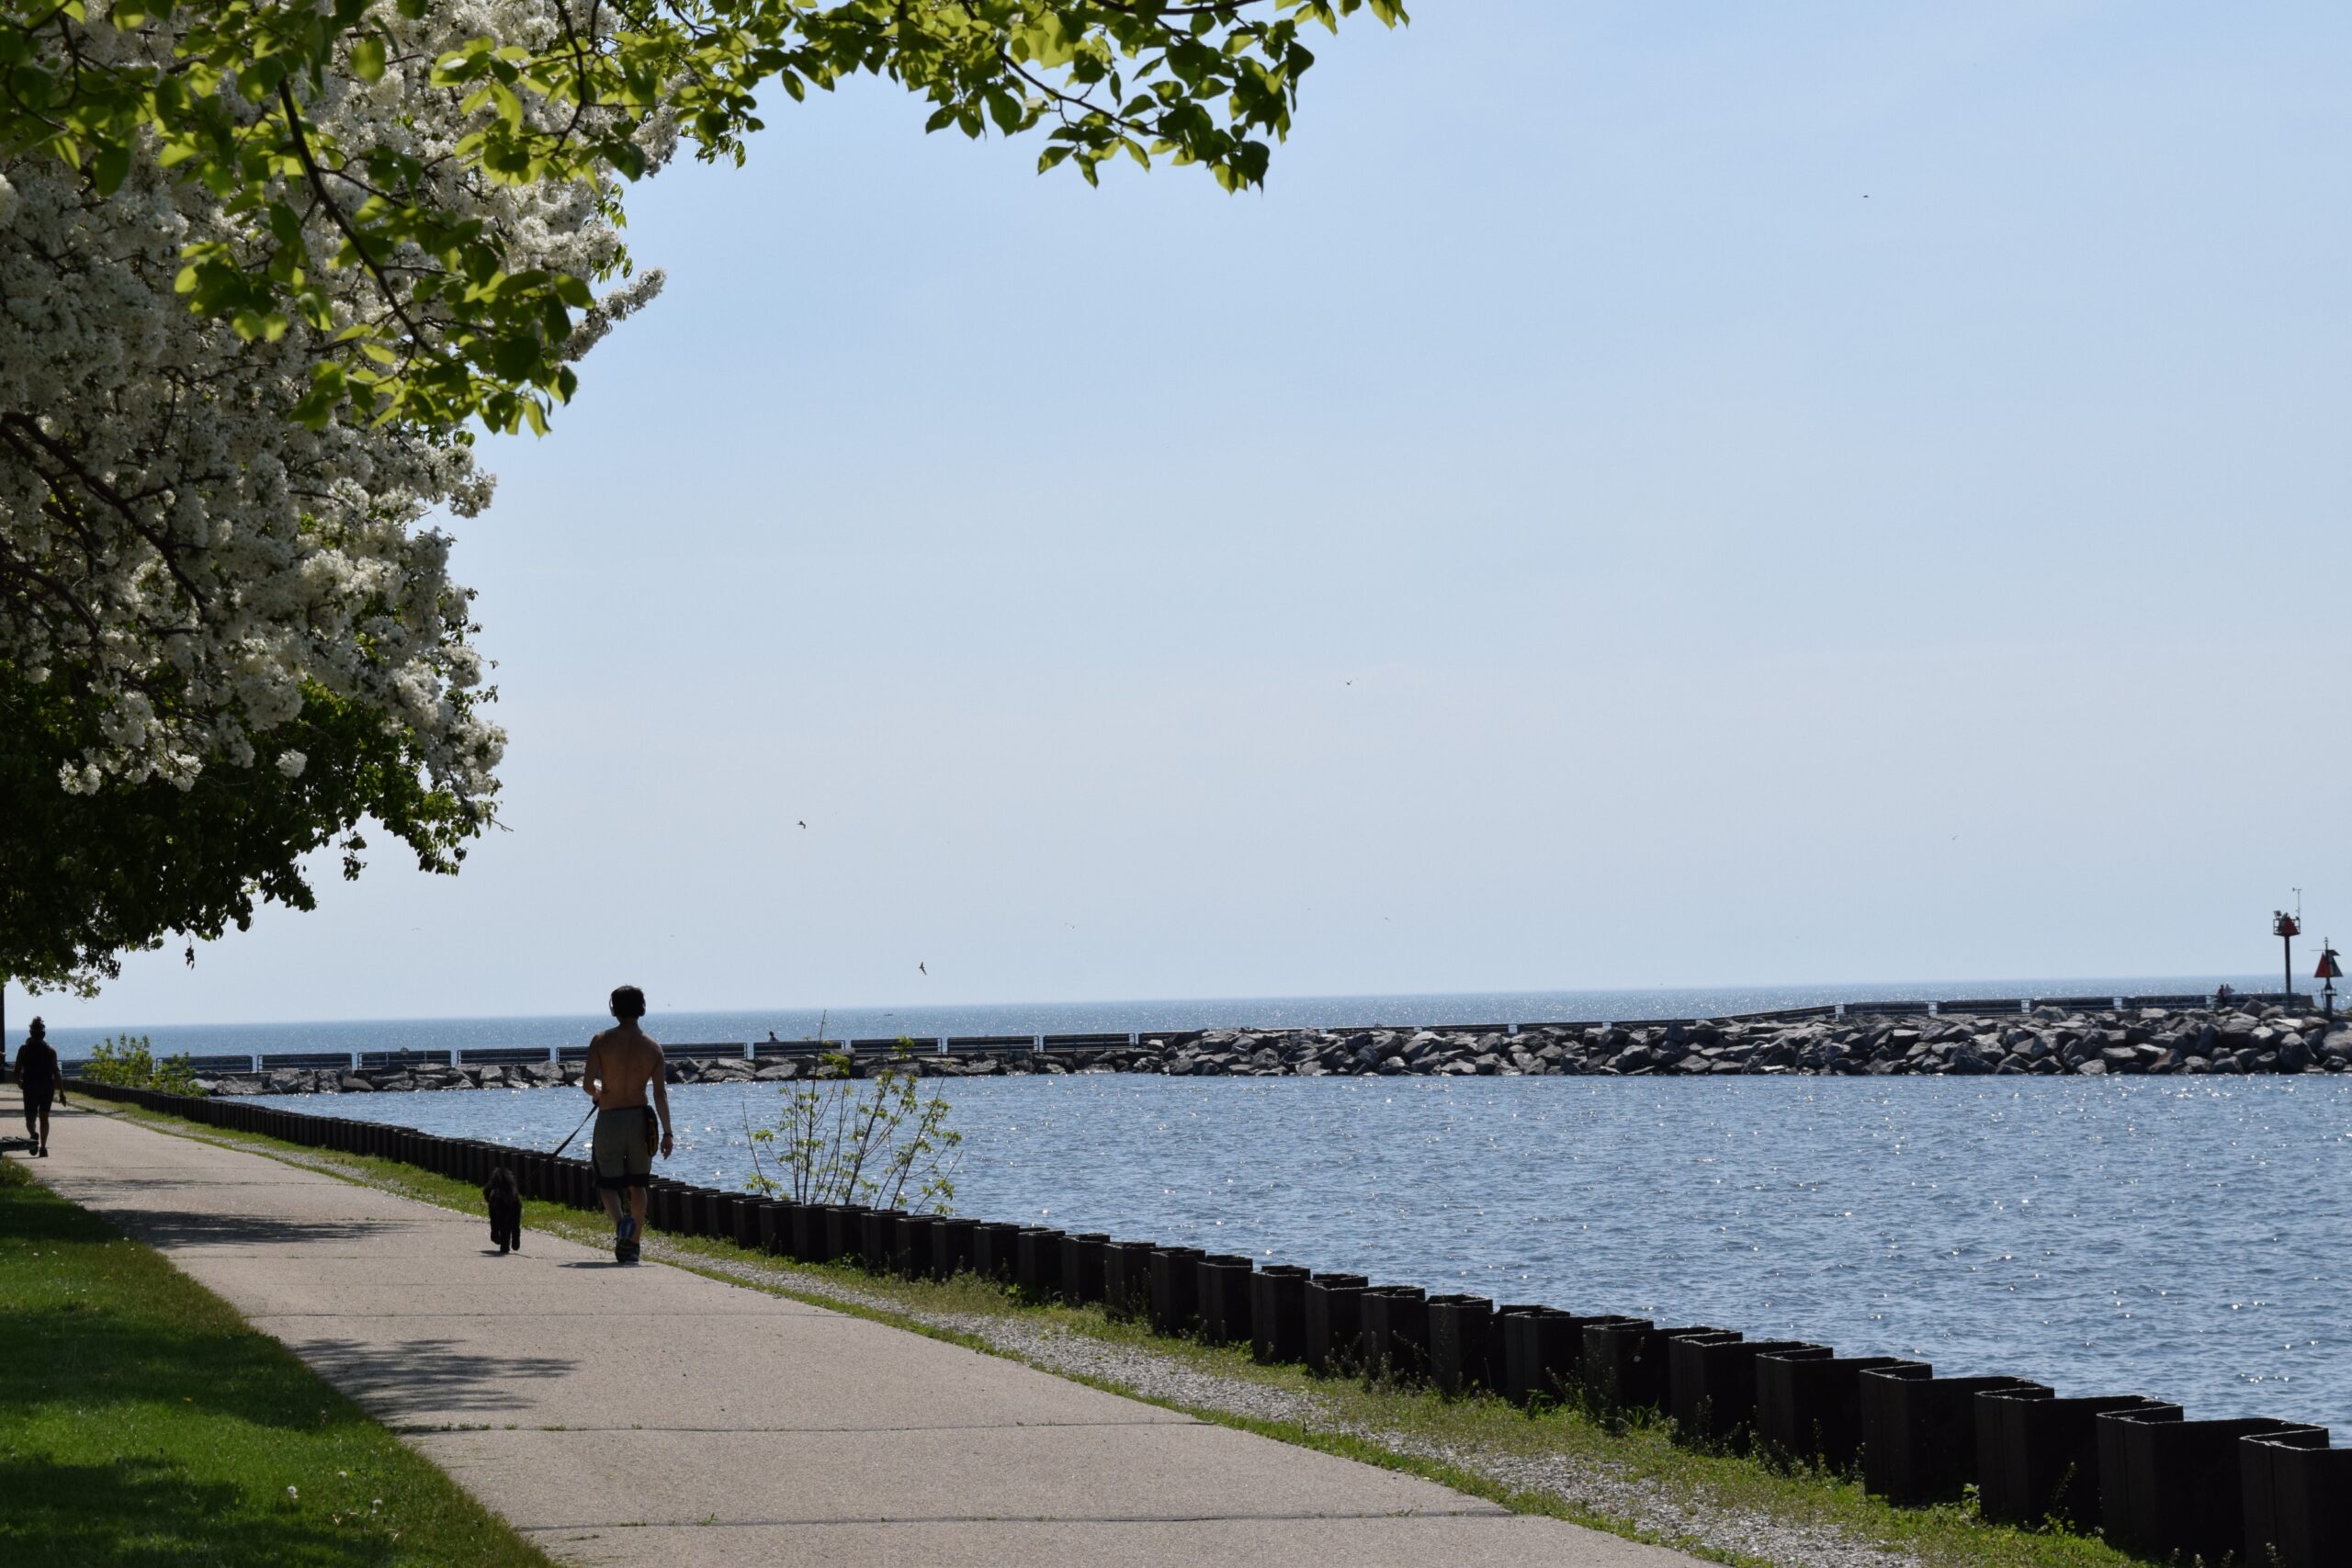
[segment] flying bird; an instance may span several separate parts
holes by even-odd
[[[797,824],[799,828],[806,829],[808,825],[805,820],[798,820]]]
[[[923,974],[927,976],[927,964],[923,962],[919,962],[918,967],[920,972]]]

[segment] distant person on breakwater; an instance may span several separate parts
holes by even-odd
[[[28,1037],[17,1055],[16,1071],[28,1137],[33,1145],[33,1157],[47,1157],[51,1098],[63,1101],[62,1078],[55,1049],[46,1039],[45,1021],[38,1016],[30,1020]]]
[[[640,988],[625,985],[611,993],[610,1010],[617,1026],[594,1035],[590,1043],[581,1083],[598,1109],[591,1148],[601,1199],[616,1227],[615,1259],[622,1264],[638,1261],[657,1124],[661,1156],[671,1156],[673,1121],[666,1095],[665,1060],[660,1045],[639,1028],[647,1005]]]

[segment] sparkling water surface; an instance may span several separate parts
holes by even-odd
[[[2352,1366],[2344,1323],[2352,1272],[2352,1085],[2339,1078],[1202,1078],[1087,1075],[940,1081],[963,1136],[956,1213],[1182,1243],[1510,1301],[1625,1313],[1928,1359],[1948,1374],[2023,1374],[2069,1393],[2144,1393],[2183,1404],[2191,1417],[2262,1415],[2352,1428]],[[551,1149],[585,1110],[577,1089],[265,1098],[301,1109]],[[741,1186],[752,1172],[747,1129],[781,1114],[778,1085],[673,1087],[683,1145],[661,1173],[711,1185]]]

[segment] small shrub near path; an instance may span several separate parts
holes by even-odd
[[[183,1053],[156,1061],[149,1036],[123,1036],[100,1042],[83,1066],[82,1077],[92,1081],[192,1096],[203,1094],[196,1086],[188,1056]]]

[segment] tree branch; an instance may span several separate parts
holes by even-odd
[[[389,308],[421,346],[426,342],[424,332],[408,314],[390,281],[354,227],[325,187],[323,177],[313,157],[287,78],[280,78],[277,90],[293,145],[310,185],[326,209],[332,221],[349,241],[385,299]]]
[[[41,430],[36,421],[19,411],[0,415],[0,431],[5,431],[7,443],[30,463],[31,457],[25,446],[28,442],[38,446],[72,476],[75,482],[112,508],[130,528],[154,548],[168,571],[195,606],[204,605],[206,597],[184,570],[167,536],[143,521],[133,505],[100,478],[89,471],[68,447]]]

